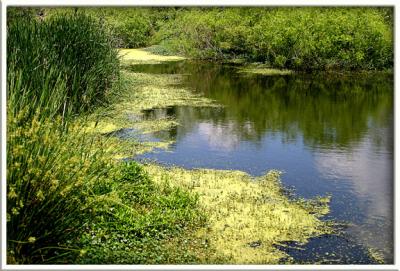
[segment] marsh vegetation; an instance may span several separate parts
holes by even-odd
[[[180,136],[187,134],[201,119],[205,128],[215,128],[210,136],[216,140],[221,130],[227,140],[238,135],[243,139],[260,141],[265,132],[283,133],[287,142],[301,134],[305,143],[313,148],[323,145],[332,148],[346,148],[354,142],[360,142],[373,125],[377,129],[389,129],[393,99],[388,84],[393,63],[392,10],[388,8],[72,8],[18,8],[8,7],[7,27],[7,264],[162,264],[259,263],[268,264],[301,262],[280,247],[294,241],[299,248],[311,239],[336,234],[338,222],[329,217],[331,197],[324,191],[304,195],[309,199],[291,195],[282,183],[281,167],[262,167],[262,173],[250,174],[253,167],[245,163],[240,167],[219,164],[230,160],[220,156],[212,169],[190,169],[180,162],[175,166],[134,160],[140,156],[170,153],[179,143]],[[383,72],[374,84],[368,78],[349,85],[336,77],[353,76],[336,73],[344,71]],[[319,85],[318,74],[306,75],[317,70],[336,71],[329,83]],[[370,248],[369,262],[382,258],[382,248]],[[214,158],[211,152],[202,154],[199,162]],[[373,140],[381,147],[382,136],[377,132]],[[308,87],[314,91],[307,92],[303,80],[310,77]],[[305,100],[300,91],[304,91],[311,96]],[[385,254],[385,261],[390,262],[390,251]],[[198,146],[200,141],[192,141],[190,146]],[[322,111],[315,110],[315,106],[324,107]]]

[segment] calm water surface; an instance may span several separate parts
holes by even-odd
[[[287,251],[298,261],[311,262],[318,258],[323,263],[373,263],[366,253],[365,247],[373,247],[383,252],[387,263],[393,263],[393,77],[388,75],[313,75],[267,76],[238,73],[236,66],[219,64],[184,62],[157,65],[142,65],[131,67],[136,71],[152,73],[174,73],[185,74],[183,85],[209,98],[216,100],[223,108],[172,107],[167,109],[157,109],[145,112],[146,118],[176,117],[181,125],[171,130],[151,135],[155,140],[172,139],[176,141],[168,151],[157,151],[140,156],[135,159],[151,159],[163,164],[194,168],[235,169],[245,171],[255,176],[261,175],[271,169],[278,169],[284,172],[281,179],[285,186],[294,189],[296,195],[307,198],[332,194],[331,212],[327,218],[350,223],[341,237],[324,237],[311,240],[304,250]]]

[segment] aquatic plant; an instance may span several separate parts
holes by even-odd
[[[120,171],[112,181],[108,180],[102,183],[98,188],[105,187],[96,191],[96,196],[89,205],[90,210],[93,214],[91,220],[86,220],[84,226],[86,230],[80,241],[85,247],[85,257],[78,258],[78,263],[133,263],[137,264],[144,263],[193,263],[206,260],[201,258],[201,254],[211,255],[207,246],[192,244],[189,251],[184,252],[187,240],[191,238],[187,231],[192,231],[204,224],[205,217],[198,207],[198,201],[197,196],[177,187],[173,187],[166,183],[155,183],[139,164],[133,161],[119,164]]]
[[[293,74],[293,72],[292,70],[282,69],[275,69],[266,67],[263,65],[259,65],[255,66],[250,66],[239,69],[239,72],[246,73],[260,74],[269,76],[278,75],[286,75]]]
[[[110,106],[101,108],[92,114],[89,118],[89,124],[88,131],[96,132],[104,134],[112,132],[124,128],[133,128],[139,130],[144,133],[154,132],[167,129],[180,124],[170,117],[165,117],[154,119],[147,119],[143,118],[143,111],[158,108],[164,108],[174,106],[221,107],[221,105],[196,93],[192,90],[181,86],[182,79],[182,75],[164,74],[154,74],[138,73],[130,71],[127,64],[121,74],[121,83],[118,94]],[[171,57],[161,56],[155,55],[140,49],[126,49],[120,51],[122,59],[121,63],[144,63],[149,64],[156,60],[159,62],[169,62]],[[172,57],[174,60],[182,60],[178,57]]]

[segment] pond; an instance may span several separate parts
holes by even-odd
[[[271,169],[283,171],[282,184],[298,196],[308,198],[331,195],[331,213],[325,218],[346,222],[343,234],[339,237],[326,236],[312,240],[302,249],[287,252],[300,263],[314,262],[320,258],[320,263],[375,263],[367,256],[366,248],[375,248],[383,253],[386,263],[393,263],[393,189],[394,185],[393,166],[393,120],[394,108],[393,103],[394,89],[393,76],[385,74],[324,74],[306,75],[302,74],[270,76],[240,73],[236,65],[183,61],[166,64],[131,66],[136,72],[184,74],[183,85],[204,96],[212,99],[224,106],[220,108],[172,107],[165,109],[157,109],[145,112],[147,119],[171,116],[177,119],[180,125],[168,131],[160,132],[150,135],[156,140],[176,140],[168,151],[157,150],[134,158],[141,160],[151,159],[166,165],[174,165],[189,168],[237,169],[258,176]]]

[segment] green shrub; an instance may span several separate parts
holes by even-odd
[[[216,59],[243,57],[250,61],[264,62],[274,67],[304,70],[355,69],[361,69],[366,70],[391,68],[393,64],[393,41],[391,9],[369,8],[339,8],[302,7],[298,8],[210,8],[183,10],[177,13],[176,18],[163,24],[160,29],[155,35],[154,42],[159,43],[178,53],[198,58],[218,58]]]
[[[114,32],[119,42],[118,46],[122,48],[135,48],[147,46],[150,38],[151,26],[149,21],[146,17],[138,16],[137,17],[133,17],[118,24],[114,28]]]
[[[271,11],[259,23],[255,28],[249,43],[256,48],[255,54],[259,59],[280,65],[282,56],[287,58],[286,68],[296,68],[309,70],[314,69],[381,69],[392,66],[392,37],[391,28],[384,22],[384,18],[378,10],[371,8],[284,8]]]
[[[62,13],[74,14],[76,10],[94,17],[100,18],[108,28],[112,31],[113,35],[116,40],[116,46],[119,48],[134,48],[143,47],[151,45],[151,39],[154,33],[167,21],[175,18],[176,8],[138,8],[140,7],[100,8],[53,8],[45,9],[49,17]]]

